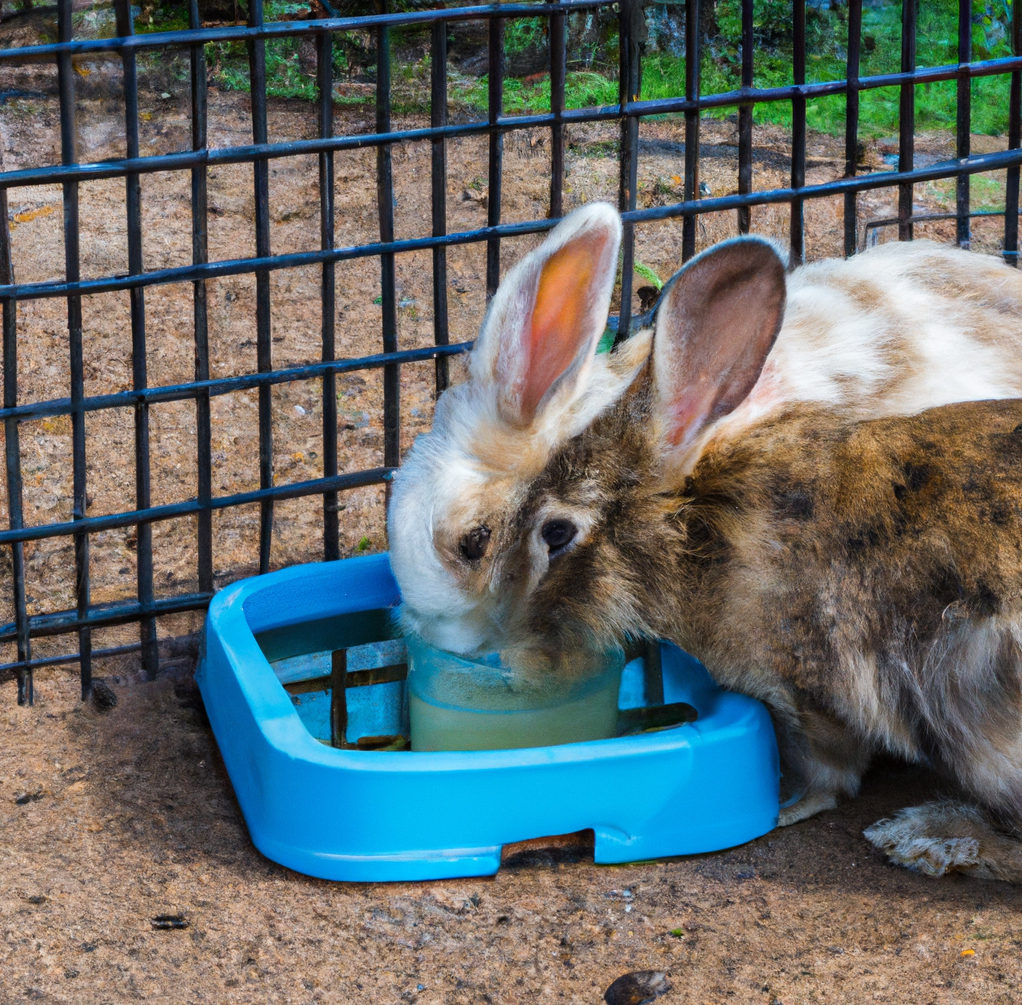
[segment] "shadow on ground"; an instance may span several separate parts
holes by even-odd
[[[0,713],[7,742],[0,756],[0,820],[6,848],[0,882],[0,998],[11,1001],[94,1002],[509,1003],[544,1000],[597,1004],[613,979],[630,970],[664,970],[672,986],[663,1004],[739,1002],[1016,1002],[1020,984],[1018,916],[1022,892],[1002,884],[956,879],[934,881],[889,867],[870,850],[860,831],[879,816],[937,793],[937,781],[922,770],[886,763],[869,775],[860,798],[808,822],[723,853],[618,867],[594,866],[584,837],[548,846],[509,847],[498,877],[431,883],[381,885],[328,883],[295,874],[264,859],[252,846],[188,673],[142,684],[127,663],[109,680],[119,704],[103,714],[77,700],[77,682],[59,675],[39,680],[36,707],[16,707],[9,685]],[[185,927],[153,928],[156,917],[182,919]]]

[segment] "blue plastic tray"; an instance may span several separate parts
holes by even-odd
[[[213,729],[255,846],[271,860],[311,876],[346,881],[397,881],[494,874],[498,870],[504,843],[593,829],[596,863],[614,863],[719,850],[745,842],[773,829],[778,815],[779,768],[770,716],[757,700],[719,690],[699,664],[670,643],[662,645],[665,702],[687,701],[698,709],[699,721],[658,732],[558,746],[498,751],[395,753],[333,749],[316,740],[269,661],[390,638],[387,619],[378,612],[400,602],[386,554],[298,567],[238,582],[217,594],[209,609],[197,678]],[[400,713],[400,684],[373,685],[391,689],[389,700]]]

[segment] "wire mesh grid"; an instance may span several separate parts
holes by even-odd
[[[858,250],[856,196],[867,189],[896,187],[899,215],[868,226],[896,224],[902,241],[913,237],[914,214],[913,185],[934,179],[956,178],[956,240],[970,244],[970,175],[1006,169],[1003,254],[1010,263],[1017,259],[1022,73],[1022,3],[1012,5],[1009,57],[972,61],[971,0],[959,0],[958,63],[919,68],[916,58],[917,0],[903,0],[901,72],[861,77],[862,0],[847,0],[848,38],[845,79],[806,83],[806,0],[792,5],[793,59],[791,86],[754,87],[754,14],[752,0],[741,0],[741,87],[725,93],[702,93],[700,85],[700,0],[684,0],[686,92],[670,98],[642,99],[642,0],[590,0],[467,7],[366,16],[266,23],[261,0],[250,0],[246,25],[203,27],[196,0],[191,0],[188,29],[135,35],[130,0],[115,0],[116,38],[74,39],[72,0],[57,0],[57,41],[0,51],[0,68],[41,60],[55,62],[59,86],[60,164],[0,172],[0,301],[3,317],[4,426],[8,529],[0,531],[0,544],[10,548],[14,622],[0,626],[0,642],[16,644],[17,658],[0,669],[17,678],[18,703],[31,703],[33,667],[79,662],[83,697],[89,693],[94,657],[140,650],[145,673],[157,672],[157,617],[205,607],[213,594],[213,513],[249,504],[259,504],[259,570],[269,570],[276,501],[307,496],[322,497],[322,555],[327,560],[339,558],[339,494],[355,487],[386,483],[400,461],[402,365],[434,359],[437,395],[449,384],[448,361],[471,343],[449,344],[447,250],[457,245],[485,243],[487,295],[492,295],[500,279],[502,239],[549,230],[564,212],[566,127],[608,121],[620,127],[618,201],[625,223],[618,339],[630,330],[636,226],[681,217],[683,260],[695,254],[699,214],[734,211],[739,233],[749,232],[751,206],[789,205],[791,260],[804,260],[805,200],[837,196],[843,198],[845,254]],[[190,149],[173,154],[140,154],[138,56],[172,50],[186,51],[190,69]],[[20,422],[58,416],[70,417],[73,478],[72,520],[26,525]],[[317,138],[272,143],[268,137],[266,43],[271,39],[312,36],[316,52]],[[126,157],[92,163],[78,162],[74,57],[111,53],[122,62]],[[609,8],[618,22],[619,102],[607,108],[566,108],[566,19],[574,13]],[[8,220],[9,188],[61,184],[65,275],[63,280],[17,283]],[[43,298],[65,298],[70,397],[18,401],[18,305]],[[323,476],[287,484],[275,484],[270,390],[276,385],[321,380]],[[321,361],[275,369],[271,333],[271,272],[312,266],[321,269]],[[87,515],[86,416],[129,409],[134,423],[134,496],[129,509],[101,516]],[[130,297],[131,389],[102,395],[84,393],[82,297],[125,290]],[[258,394],[259,488],[216,496],[211,475],[211,398],[251,389]],[[188,265],[146,271],[143,264],[140,177],[154,172],[189,172],[192,260]],[[271,253],[269,161],[306,155],[318,157],[320,249],[286,254]],[[211,377],[207,282],[239,274],[255,276],[257,370],[232,377]],[[146,290],[170,283],[193,284],[194,380],[151,387],[147,373]],[[336,375],[365,369],[383,370],[383,466],[339,473]],[[196,474],[193,498],[154,506],[151,479],[150,406],[175,400],[194,403]],[[243,42],[248,51],[252,144],[208,146],[206,43]],[[128,272],[81,278],[80,186],[84,181],[124,178]],[[382,318],[380,353],[356,358],[337,358],[335,268],[340,262],[367,258],[379,260]],[[332,51],[337,32],[373,32],[376,45],[375,132],[334,136]],[[227,164],[253,165],[255,257],[208,260],[209,170]],[[504,29],[509,19],[539,17],[547,21],[550,92],[549,112],[509,115],[504,112]],[[524,222],[502,223],[504,137],[514,130],[550,129],[549,216]],[[684,115],[684,198],[668,205],[637,209],[640,119],[668,114]],[[335,152],[366,148],[375,148],[379,241],[339,247],[335,241]],[[447,29],[453,22],[485,20],[489,64],[486,120],[451,123],[448,117]],[[428,128],[392,128],[390,31],[411,24],[430,30],[431,113]],[[449,233],[447,142],[467,135],[487,138],[487,226]],[[57,537],[73,539],[76,608],[29,614],[26,599],[24,543]],[[431,234],[395,240],[393,147],[423,140],[431,145]],[[395,257],[424,250],[432,255],[433,344],[425,348],[399,349]],[[898,87],[900,128],[896,171],[857,176],[860,94],[881,87]],[[914,167],[916,87],[943,80],[957,81],[956,158],[951,161]],[[806,185],[806,101],[830,95],[845,96],[845,177],[821,184]],[[93,604],[90,589],[90,535],[129,526],[138,536],[135,600]],[[732,195],[702,198],[699,179],[700,115],[717,108],[738,110],[738,188]],[[187,516],[196,518],[197,590],[157,598],[154,589],[152,526],[157,522]],[[792,110],[790,186],[753,191],[753,106],[789,102]],[[978,156],[970,152],[971,81],[991,74],[1010,76],[1008,149]],[[139,642],[94,651],[91,632],[100,627],[138,622]],[[33,637],[77,634],[77,653],[32,658]]]

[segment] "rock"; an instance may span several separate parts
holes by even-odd
[[[604,999],[607,1005],[645,1005],[672,988],[664,972],[647,970],[627,973],[619,977],[609,986],[604,995]]]
[[[94,678],[91,683],[91,690],[90,694],[93,705],[100,712],[108,712],[118,705],[118,698],[112,687],[101,678]]]

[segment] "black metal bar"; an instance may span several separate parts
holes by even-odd
[[[330,720],[331,732],[331,747],[340,748],[346,745],[347,714],[346,695],[347,661],[347,649],[340,649],[332,652],[330,681],[331,695]]]
[[[297,253],[262,259],[247,259],[218,262],[203,266],[189,266],[150,271],[141,276],[112,277],[68,283],[31,283],[0,286],[0,299],[11,297],[21,300],[73,295],[90,295],[141,286],[186,282],[250,273],[259,268],[270,270],[308,266],[328,261],[337,261],[426,250],[438,245],[452,246],[487,241],[492,235],[513,236],[540,233],[550,230],[556,222],[544,219],[445,235],[350,247],[335,250]],[[959,173],[970,174],[1002,170],[1022,162],[1022,155],[1018,149],[971,156],[962,162],[952,161],[915,169],[909,176],[896,172],[880,172],[806,187],[798,191],[787,188],[691,201],[629,212],[625,220],[642,222],[703,213],[731,211],[744,204],[755,206],[790,202],[794,198],[813,199],[894,186],[906,181],[919,182],[955,177]]]
[[[406,680],[408,673],[408,663],[402,663],[348,672],[343,677],[343,689],[348,689]],[[321,692],[332,689],[333,673],[312,678],[284,683],[283,688],[292,695]]]
[[[700,195],[698,181],[699,145],[700,51],[699,21],[700,17],[700,0],[686,0],[686,39],[685,50],[686,72],[686,102],[695,102],[695,106],[685,110],[685,161],[684,194],[685,202],[690,204],[698,200]],[[696,217],[694,213],[686,213],[683,220],[682,258],[686,261],[695,254],[696,234]]]
[[[258,29],[232,27],[143,34],[127,39],[112,38],[26,47],[0,49],[0,65],[7,63],[15,65],[47,61],[63,52],[71,52],[82,57],[129,48],[134,50],[188,48],[194,44],[239,40],[268,39],[318,33],[325,30],[334,31],[375,29],[382,24],[390,27],[431,24],[435,20],[457,21],[483,18],[498,14],[503,19],[536,16],[536,5],[514,5],[510,4],[428,11],[420,13],[391,15],[385,18],[377,17],[269,23]],[[1007,72],[1019,65],[1019,57],[1001,57],[996,59],[974,62],[966,69],[973,77]],[[956,78],[961,70],[958,63],[919,70],[912,76],[918,84]],[[574,13],[607,5],[605,0],[580,0],[580,2],[551,2],[543,13]],[[846,82],[838,80],[807,86],[802,89],[807,97],[844,93]],[[897,86],[904,82],[905,74],[877,74],[862,81],[862,89]],[[755,100],[792,100],[794,87],[757,90]],[[751,99],[745,92],[737,91],[709,97],[723,99],[722,103],[736,105]],[[673,107],[668,99],[652,103],[666,106],[663,111],[683,111],[684,107]],[[658,114],[650,108],[643,108],[641,115]]]
[[[911,83],[903,83],[900,90],[899,123],[899,172],[910,172],[914,165],[915,99],[915,86]],[[902,34],[901,67],[903,72],[910,73],[916,68],[916,36],[918,9],[918,0],[902,0]],[[913,186],[909,183],[900,185],[898,194],[899,214],[899,240],[906,241],[913,238],[912,220],[914,199]]]
[[[969,157],[971,148],[971,78],[965,69],[958,74],[956,129],[956,152],[959,160]],[[958,216],[955,239],[961,248],[970,248],[970,236],[969,208],[970,202],[970,177],[966,174],[959,174],[956,179],[956,208]],[[972,7],[971,0],[959,0],[958,47],[959,63],[964,66],[971,58],[971,19]]]
[[[563,13],[550,14],[548,36],[550,65],[551,111],[554,121],[551,127],[551,170],[549,218],[559,219],[564,213],[563,202],[565,135],[563,116],[565,105],[566,66],[567,60],[566,33],[566,21]]]
[[[504,52],[504,19],[500,17],[489,20],[488,57],[488,113],[489,135],[488,172],[487,225],[492,228],[499,225],[501,218],[503,150],[503,133],[497,126],[502,113],[503,102]],[[487,300],[493,297],[500,282],[500,237],[493,237],[487,240],[486,283]]]
[[[386,364],[383,372],[384,400],[384,466],[395,467],[400,463],[400,368],[395,364]],[[395,258],[390,252],[380,255],[381,269],[382,338],[384,354],[397,352],[398,335]],[[378,133],[388,133],[391,122],[391,57],[389,28],[381,26],[377,30],[376,124]],[[391,146],[377,148],[377,189],[380,241],[386,243],[394,241],[394,201]],[[378,0],[382,11],[386,12],[390,0]]]
[[[556,222],[545,219],[446,235],[357,246],[326,251],[296,253],[270,257],[220,261],[201,266],[188,266],[149,271],[139,276],[119,276],[68,283],[51,282],[0,286],[0,296],[26,300],[69,295],[90,295],[139,287],[227,277],[233,275],[250,274],[260,269],[269,271],[392,254],[428,250],[434,247],[484,242],[497,235],[512,236],[539,233],[552,229]]]
[[[791,188],[797,190],[805,185],[806,150],[806,100],[800,96],[792,101],[792,147]],[[793,80],[796,85],[804,84],[806,73],[806,0],[793,0]],[[793,266],[805,261],[805,225],[804,202],[796,198],[791,205],[789,232],[790,261]]]
[[[149,404],[143,401],[134,407],[136,511],[145,511],[151,505],[151,475],[149,433]],[[129,290],[132,346],[132,382],[135,390],[147,387],[147,357],[144,288]],[[140,274],[144,270],[141,225],[141,196],[140,177],[136,172],[126,175],[126,200],[128,267],[131,274]],[[122,54],[123,89],[125,104],[126,155],[133,160],[139,157],[138,109],[138,85],[136,53],[126,49]],[[141,611],[148,611],[154,599],[152,529],[148,523],[140,522],[136,529],[137,592]],[[158,667],[155,619],[143,615],[139,624],[143,674],[150,678],[155,677]],[[114,0],[118,34],[126,38],[134,33],[131,0]],[[83,696],[87,696],[88,689],[83,681]]]
[[[856,176],[858,160],[859,80],[861,37],[862,0],[849,0],[846,75],[847,79],[846,102],[845,159],[845,179],[852,179]],[[844,194],[844,251],[847,258],[854,255],[857,249],[857,190],[853,189]]]
[[[267,144],[267,108],[265,42],[262,38],[248,41],[253,141],[257,144]],[[269,270],[259,269],[255,270],[256,287],[256,333],[257,369],[261,372],[272,371],[271,316]],[[268,163],[264,157],[253,160],[256,255],[261,258],[270,258]],[[273,485],[272,400],[270,385],[260,385],[258,406],[260,488],[267,489]],[[273,498],[269,497],[262,501],[260,508],[260,527],[259,570],[261,574],[269,571],[273,526]],[[263,23],[263,0],[249,0],[248,25],[257,28]]]
[[[1006,261],[1017,266],[1020,169],[1017,165],[1008,169],[1006,181],[1004,256]],[[1008,149],[1018,149],[1022,143],[1022,72],[1015,70],[1011,75],[1009,102],[1009,120]],[[1013,0],[1010,31],[1012,53],[1016,56],[1022,54],[1022,0]]]
[[[0,185],[12,187],[53,184],[71,180],[91,180],[122,176],[129,171],[148,173],[190,168],[200,164],[214,165],[251,162],[255,157],[272,158],[317,154],[323,150],[346,150],[434,139],[438,132],[430,128],[393,131],[385,135],[370,134],[209,149],[199,152],[188,151],[140,158],[135,162],[117,160],[29,169],[0,173]],[[727,92],[701,96],[698,100],[685,98],[655,99],[633,102],[623,114],[618,105],[584,109],[566,110],[560,118],[567,124],[617,120],[622,114],[642,117],[683,112],[697,109],[720,109],[747,103],[790,102],[799,97],[810,99],[847,93],[848,80],[837,80],[819,83]],[[973,79],[1012,72],[1022,67],[1022,56],[1001,58],[962,66],[958,64],[918,70],[911,74],[889,74],[859,79],[858,90],[900,86],[904,83],[930,84],[967,74]],[[553,113],[543,113],[529,116],[501,116],[496,123],[502,132],[551,126],[557,121]],[[489,121],[449,125],[441,133],[449,138],[486,134],[492,129]]]
[[[210,395],[207,391],[196,394],[197,499],[202,506],[197,515],[197,575],[200,592],[213,590],[212,513],[209,504],[212,494],[211,426]],[[204,46],[194,44],[190,49],[191,119],[191,143],[193,151],[203,151],[207,145],[207,72]],[[192,261],[196,266],[208,263],[208,210],[207,169],[203,163],[193,168],[191,174]],[[193,318],[195,353],[195,381],[208,381],[210,375],[209,362],[207,282],[199,280],[193,283]],[[189,0],[189,22],[194,29],[200,27],[201,23],[197,0]]]
[[[442,128],[447,125],[447,23],[435,22],[432,29],[431,128]],[[441,136],[432,141],[431,179],[432,189],[432,236],[441,236],[447,234],[447,139]],[[433,284],[434,344],[449,345],[448,284],[446,250],[442,245],[432,250]],[[447,356],[439,356],[435,361],[435,392],[437,397],[449,386],[449,369]]]
[[[753,104],[744,102],[738,109],[738,190],[741,195],[752,192],[752,132]],[[753,86],[754,60],[753,0],[741,0],[741,51],[742,57],[741,84],[743,89],[751,90]],[[737,212],[738,233],[745,234],[749,232],[751,220],[751,209],[747,206],[741,206]]]
[[[638,0],[621,0],[619,7],[619,104],[625,109],[631,101],[638,100],[641,92],[641,49],[639,39],[640,20],[644,17],[642,3]],[[639,118],[626,117],[621,120],[620,133],[619,183],[619,208],[623,213],[636,209],[639,132]],[[623,227],[622,246],[621,298],[617,342],[627,339],[630,330],[634,265],[634,224],[628,222]]]
[[[80,405],[84,397],[84,381],[81,297],[72,294],[67,299],[70,368],[73,478],[72,513],[74,521],[80,523],[86,519],[87,503],[86,485],[85,414]],[[58,57],[58,80],[61,128],[61,158],[63,165],[77,161],[74,78],[70,51],[63,51]],[[67,283],[78,282],[80,275],[79,189],[77,181],[68,181],[63,187],[65,272]],[[89,557],[89,539],[86,532],[78,532],[74,537],[76,575],[75,582],[78,619],[87,620],[90,601]],[[87,696],[91,687],[91,633],[87,627],[79,630],[80,669],[82,696]],[[58,0],[58,36],[61,42],[70,42],[72,35],[72,0]],[[24,701],[32,703],[32,689],[30,680]],[[19,704],[24,699],[19,689]]]
[[[334,477],[338,471],[337,397],[335,373],[329,370],[322,377],[322,397],[323,469],[325,477]],[[319,136],[330,137],[333,133],[333,110],[332,35],[326,31],[317,36],[317,80],[319,96]],[[331,250],[335,244],[334,160],[332,151],[322,151],[319,156],[319,178],[321,249]],[[335,360],[336,277],[334,263],[324,263],[322,268],[321,289],[322,361]],[[340,558],[338,508],[338,493],[331,491],[323,495],[323,533],[324,559],[329,562]]]
[[[45,657],[0,664],[0,673],[26,670],[70,664],[79,662],[81,653],[74,653],[60,656]],[[93,659],[129,654],[141,651],[141,643],[131,643],[122,646],[91,650]]]
[[[31,637],[47,637],[130,623],[138,620],[142,613],[140,606],[137,601],[127,603],[99,604],[91,606],[88,618],[80,618],[76,610],[56,612],[29,617]],[[208,604],[213,594],[186,594],[167,598],[158,598],[153,605],[153,613],[159,616],[204,608]],[[0,642],[9,642],[15,638],[15,625],[7,624],[0,627]]]
[[[151,403],[193,399],[202,394],[216,396],[256,388],[264,384],[271,385],[321,377],[327,374],[345,373],[397,364],[435,359],[439,355],[453,356],[469,351],[474,343],[467,342],[438,347],[429,347],[345,360],[328,361],[261,374],[257,373],[190,383],[149,388],[88,397],[75,404],[68,398],[26,404],[0,410],[0,419],[15,418],[22,420],[72,414],[76,408],[89,412],[111,408],[132,407],[141,400]]]
[[[196,499],[151,507],[143,512],[131,511],[64,523],[25,527],[17,531],[0,531],[0,544],[70,535],[80,532],[83,528],[90,533],[133,525],[141,520],[152,522],[189,516],[198,512],[201,505]],[[216,510],[272,500],[299,498],[334,490],[341,490],[389,482],[395,468],[379,467],[336,476],[280,485],[211,499],[210,506]]]
[[[31,691],[31,644],[26,602],[24,548],[22,542],[12,542],[11,547],[14,609],[18,659],[17,676],[19,702],[24,703]],[[6,477],[9,528],[18,531],[23,525],[23,488],[18,419],[11,417],[4,420]],[[3,408],[14,408],[17,403],[17,300],[4,299],[2,305]],[[8,216],[7,190],[0,187],[0,280],[13,284],[14,275]]]
[[[912,222],[931,222],[957,219],[957,211],[948,213],[915,213],[912,218]],[[864,233],[883,227],[894,226],[901,222],[899,217],[871,220],[864,226]],[[987,211],[970,211],[969,218],[1005,217],[1005,210],[989,210]],[[1005,251],[1003,255],[1018,254]]]
[[[657,640],[646,641],[643,656],[644,704],[647,707],[662,705],[664,701],[664,693],[661,642]]]
[[[501,18],[536,17],[535,4],[492,4],[465,7],[339,18],[264,23],[256,27],[249,25],[204,28],[198,31],[182,29],[163,32],[155,32],[129,38],[117,37],[20,47],[16,50],[0,50],[0,62],[20,63],[43,62],[60,52],[71,52],[77,55],[89,55],[122,50],[167,49],[197,44],[255,40],[318,33],[324,30],[333,32],[374,30],[381,26],[394,27],[430,24],[437,20],[453,21],[474,20],[496,16]],[[607,0],[564,0],[550,4],[549,12],[571,13],[607,7]]]

